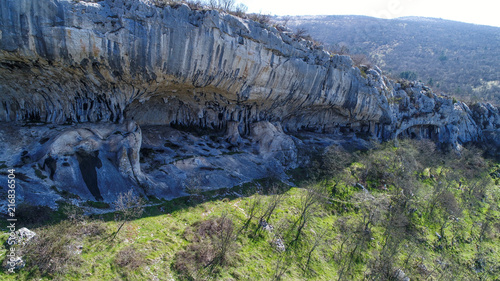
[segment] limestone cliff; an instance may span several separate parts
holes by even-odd
[[[287,132],[305,129],[330,132],[341,131],[362,131],[382,139],[394,138],[400,133],[409,130],[415,133],[423,130],[443,142],[464,142],[481,140],[483,125],[476,123],[467,107],[463,103],[453,104],[449,99],[437,97],[422,85],[410,85],[405,88],[382,77],[380,71],[355,68],[348,57],[330,55],[306,41],[298,41],[272,27],[213,11],[192,11],[185,5],[161,8],[138,1],[109,0],[95,3],[55,0],[1,1],[0,76],[1,98],[0,119],[4,121],[35,120],[55,123],[134,119],[140,124],[179,124],[218,128],[224,128],[229,120],[243,123],[243,133],[248,133],[250,123],[261,120],[279,121]]]
[[[331,55],[307,41],[294,39],[290,34],[256,22],[209,10],[192,10],[186,5],[157,7],[144,1],[107,0],[96,3],[67,0],[5,0],[0,2],[0,119],[3,123],[26,124],[124,123],[132,119],[150,134],[143,147],[157,152],[168,137],[157,132],[153,125],[171,125],[227,130],[227,145],[219,147],[228,151],[224,161],[201,158],[171,162],[157,159],[147,165],[149,176],[142,174],[138,158],[142,135],[133,122],[126,128],[95,129],[93,125],[66,128],[60,132],[63,136],[44,137],[41,128],[34,134],[39,138],[48,138],[53,146],[28,155],[56,179],[61,169],[52,172],[45,159],[53,159],[58,167],[66,163],[72,167],[61,179],[73,178],[77,187],[76,171],[80,168],[100,171],[98,165],[103,165],[114,174],[123,176],[123,183],[150,187],[148,191],[182,188],[194,167],[217,170],[224,164],[234,163],[233,178],[227,178],[228,170],[211,180],[208,174],[203,180],[206,187],[231,186],[265,174],[272,166],[262,167],[261,162],[270,163],[276,160],[284,167],[294,166],[296,161],[294,141],[286,133],[305,131],[347,135],[355,133],[367,139],[387,140],[401,137],[428,138],[444,144],[458,145],[470,142],[488,142],[498,149],[500,118],[497,108],[482,104],[469,108],[466,104],[435,95],[430,89],[419,83],[397,83],[384,77],[378,68],[356,67],[348,56]],[[230,155],[230,145],[253,153],[250,158]],[[85,181],[88,190],[97,200],[100,195],[89,186],[102,186],[97,178]],[[8,163],[24,166],[20,148]],[[194,139],[192,150],[205,155]],[[69,152],[57,151],[60,147],[72,147]],[[221,154],[205,148],[212,156]],[[164,166],[163,175],[157,170]]]

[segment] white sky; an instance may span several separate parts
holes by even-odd
[[[249,7],[248,12],[253,13],[261,13],[275,15],[363,15],[384,18],[394,18],[406,16],[415,16],[439,18],[478,24],[497,26],[500,27],[500,0],[470,0],[468,1],[460,0],[356,0],[238,0]]]

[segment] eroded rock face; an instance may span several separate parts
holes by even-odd
[[[35,193],[47,193],[47,198],[54,199],[68,192],[84,200],[113,202],[119,194],[132,189],[138,194],[142,194],[149,188],[158,188],[158,186],[142,173],[139,161],[139,154],[142,138],[142,134],[140,129],[134,121],[124,125],[104,124],[95,124],[64,126],[52,126],[48,128],[44,126],[19,127],[12,124],[0,127],[1,131],[5,136],[16,137],[3,143],[4,155],[7,161],[6,165],[16,170],[19,186],[18,191],[20,200],[31,202],[44,199],[37,199]]]
[[[383,77],[379,68],[353,67],[351,59],[344,56],[331,56],[320,48],[315,49],[310,42],[293,40],[288,34],[252,21],[213,11],[192,11],[185,5],[161,8],[139,1],[108,0],[95,3],[58,0],[2,1],[0,20],[0,88],[1,92],[0,121],[33,120],[54,123],[100,121],[122,122],[126,119],[134,120],[140,124],[174,124],[224,129],[230,121],[242,124],[242,134],[250,134],[250,124],[263,120],[281,123],[285,131],[311,130],[320,132],[361,133],[382,140],[394,138],[401,134],[420,137],[430,137],[444,143],[479,141],[483,139],[482,131],[487,124],[479,119],[493,120],[486,130],[498,130],[498,118],[483,117],[484,109],[472,114],[465,104],[454,105],[449,98],[438,97],[421,84],[400,85]]]
[[[500,118],[499,109],[495,107],[490,104],[484,104],[480,103],[472,106],[472,116],[477,125],[482,128],[482,142],[485,147],[493,154],[500,155]]]
[[[192,11],[185,5],[161,9],[138,1],[105,1],[97,3],[66,1],[19,1],[2,2],[2,9],[9,12],[2,16],[2,39],[1,43],[3,107],[0,111],[1,121],[34,119],[53,123],[97,121],[123,121],[125,116],[142,124],[179,124],[218,128],[225,127],[228,120],[245,123],[245,134],[252,122],[262,120],[280,121],[290,130],[315,127],[319,128],[332,121],[342,124],[355,120],[378,120],[387,113],[379,105],[378,90],[366,84],[348,57],[331,57],[326,52],[311,49],[305,41],[297,42],[273,28],[267,29],[257,23],[212,11]],[[19,96],[20,87],[26,93]]]
[[[114,201],[119,193],[124,192],[137,186],[148,186],[148,181],[146,177],[141,171],[139,161],[139,154],[142,138],[142,134],[140,129],[134,122],[119,126],[106,125],[102,126],[89,126],[65,131],[51,140],[47,146],[35,153],[42,156],[38,161],[39,165],[49,174],[51,179],[56,183],[56,188],[75,193],[81,197],[94,200],[104,200],[110,202]],[[144,192],[140,189],[136,189],[139,194]]]
[[[279,124],[276,126],[267,121],[262,121],[251,124],[251,133],[250,135],[252,139],[257,145],[259,154],[263,155],[265,160],[272,158],[278,160],[280,163],[289,168],[295,168],[297,163],[297,149],[292,138],[284,133],[283,130]]]
[[[226,140],[230,143],[234,145],[238,145],[242,143],[242,138],[241,136],[239,126],[240,128],[240,123],[233,121],[229,121],[228,123],[227,121],[226,134]]]
[[[323,132],[355,132],[369,135],[382,140],[393,138],[400,134],[438,135],[436,139],[443,142],[467,142],[481,139],[482,126],[471,119],[469,110],[461,104],[453,106],[450,99],[437,97],[420,84],[402,86],[386,79],[377,68],[353,67],[351,59],[344,56],[331,56],[320,49],[316,49],[307,41],[297,41],[271,27],[264,27],[259,23],[212,11],[192,11],[185,5],[161,8],[138,1],[109,0],[95,3],[55,0],[23,0],[1,2],[0,26],[2,33],[0,44],[0,78],[1,96],[0,121],[36,120],[53,123],[99,121],[121,122],[130,118],[141,124],[176,124],[223,129],[232,121],[242,124],[242,134],[248,134],[251,123],[264,120],[281,123],[285,131],[309,130]]]
[[[7,0],[0,3],[0,108],[2,159],[8,159],[6,164],[18,166],[26,178],[20,184],[19,199],[49,205],[61,196],[56,192],[70,191],[85,199],[112,201],[119,192],[132,187],[138,193],[168,198],[184,194],[186,187],[208,189],[232,186],[272,174],[281,175],[283,170],[297,165],[297,140],[286,135],[293,132],[327,133],[380,141],[401,137],[426,138],[455,147],[470,142],[487,143],[493,151],[499,148],[500,118],[499,109],[487,104],[471,106],[435,94],[421,83],[407,82],[397,83],[384,77],[379,68],[355,67],[349,57],[329,54],[307,41],[294,39],[287,33],[280,33],[275,28],[214,11],[194,11],[185,5],[157,7],[142,1],[107,0],[96,3],[65,0]],[[166,125],[214,129],[226,134],[215,139],[187,134],[174,130]]]
[[[124,124],[102,123],[82,123],[71,125],[56,125],[34,124],[22,126],[12,123],[0,124],[0,151],[3,165],[10,169],[15,169],[17,202],[55,207],[55,202],[59,200],[70,200],[75,204],[89,200],[113,203],[119,194],[133,190],[137,195],[152,196],[169,199],[195,191],[228,188],[272,175],[279,178],[286,179],[285,170],[297,166],[297,151],[294,140],[278,127],[266,121],[255,123],[252,127],[252,136],[242,137],[238,134],[238,124],[234,123],[228,134],[216,133],[201,136],[162,125],[139,127],[135,122],[131,121]],[[0,195],[7,195],[7,188],[1,188]],[[1,174],[0,179],[7,181],[7,174]],[[7,201],[3,200],[0,204],[6,205]]]
[[[284,171],[295,166],[297,161],[293,157],[297,152],[293,140],[282,132],[278,132],[274,126],[267,122],[261,122],[265,126],[255,138],[238,136],[238,123],[233,123],[227,128],[232,128],[225,134],[215,134],[199,136],[161,125],[149,126],[143,126],[144,137],[141,169],[156,182],[166,183],[171,189],[179,194],[183,192],[190,192],[200,190],[210,190],[218,188],[228,188],[271,175],[280,178],[286,178]],[[260,141],[273,136],[277,137],[272,146]],[[160,194],[156,196],[164,196]]]

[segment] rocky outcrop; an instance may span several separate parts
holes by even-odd
[[[329,54],[310,42],[293,38],[290,34],[256,22],[209,10],[192,10],[186,5],[157,7],[144,1],[105,0],[97,3],[71,0],[7,0],[0,2],[0,116],[4,141],[8,136],[23,135],[20,141],[3,143],[6,165],[20,166],[29,184],[21,183],[20,197],[36,202],[36,192],[46,192],[45,201],[54,202],[63,191],[70,191],[85,199],[112,201],[117,193],[133,188],[137,193],[169,198],[182,194],[187,187],[205,189],[228,187],[273,173],[280,175],[284,169],[297,166],[297,140],[286,135],[302,131],[342,135],[380,141],[401,137],[426,138],[456,147],[469,142],[488,143],[494,150],[499,148],[500,122],[498,108],[481,103],[472,107],[435,94],[421,83],[393,81],[383,76],[380,69],[354,65],[349,57]],[[164,125],[187,129],[202,128],[226,133],[213,139],[182,133]]]
[[[251,134],[250,136],[257,145],[259,154],[264,155],[264,160],[271,158],[278,160],[280,163],[289,168],[295,168],[297,161],[297,149],[292,138],[284,133],[280,125],[276,126],[267,121],[252,123],[251,130]]]
[[[240,137],[237,124],[233,124],[228,134],[215,133],[199,135],[161,125],[144,125],[141,129],[134,121],[123,124],[99,123],[80,123],[72,125],[54,125],[34,124],[23,126],[12,123],[0,124],[0,147],[1,159],[7,160],[0,162],[3,168],[15,169],[16,189],[16,201],[25,203],[55,206],[55,202],[61,200],[70,200],[75,204],[89,200],[113,203],[120,194],[131,190],[137,195],[171,199],[191,192],[221,188],[228,188],[272,175],[278,178],[286,178],[284,171],[297,165],[297,153],[295,142],[301,142],[293,139],[277,127],[266,121],[255,123],[252,127],[253,137]],[[0,180],[8,181],[8,174],[0,173]],[[7,196],[7,188],[1,188],[0,196]],[[7,201],[3,199],[0,203],[7,210]]]
[[[482,140],[483,123],[478,124],[467,107],[463,103],[453,104],[450,99],[437,97],[420,84],[399,85],[381,76],[380,70],[354,67],[349,57],[331,55],[307,41],[293,39],[289,33],[280,33],[275,28],[214,11],[194,11],[185,5],[159,7],[139,1],[108,0],[99,2],[52,0],[21,0],[1,2],[0,75],[1,98],[0,120],[7,121],[33,120],[54,123],[100,121],[122,122],[130,118],[141,124],[178,124],[223,129],[231,120],[243,124],[243,133],[248,135],[251,123],[264,120],[281,123],[285,131],[312,130],[326,132],[353,132],[364,133],[382,140],[393,138],[401,134],[429,136],[443,142],[455,143]]]
[[[119,193],[125,192],[129,189],[135,189],[138,194],[143,193],[142,189],[134,188],[138,186],[149,187],[150,183],[140,169],[139,154],[142,138],[141,130],[133,121],[121,126],[113,126],[107,125],[68,129],[57,135],[33,154],[34,157],[41,156],[33,159],[48,174],[50,179],[54,181],[56,188],[61,191],[71,192],[83,198],[89,198],[95,200],[112,202],[116,199]]]
[[[382,117],[391,115],[379,104],[384,100],[377,89],[368,85],[348,57],[331,57],[328,53],[310,48],[306,41],[298,42],[272,28],[263,28],[259,23],[212,11],[192,11],[185,5],[160,8],[137,1],[104,1],[96,3],[46,0],[38,1],[25,0],[2,2],[2,33],[1,46],[3,106],[0,113],[1,120],[36,120],[55,123],[97,121],[123,121],[125,117],[141,124],[179,124],[218,128],[225,126],[227,121],[237,121],[246,124],[246,134],[250,123],[261,120],[280,121],[286,129],[318,128],[362,120],[379,122]]]
[[[123,125],[103,124],[64,126],[40,126],[18,127],[13,124],[0,126],[0,131],[4,136],[2,144],[4,165],[16,170],[17,184],[16,197],[21,201],[46,203],[45,199],[52,202],[67,194],[79,199],[111,202],[115,201],[118,195],[131,189],[138,194],[142,194],[150,188],[160,190],[168,188],[160,183],[155,183],[142,173],[139,160],[139,155],[142,138],[141,130],[133,121]],[[35,194],[48,194],[43,199]]]

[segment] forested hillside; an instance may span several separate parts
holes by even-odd
[[[331,46],[330,49],[337,51],[347,51],[351,54],[365,54],[372,63],[376,64],[393,77],[419,80],[431,86],[435,90],[444,92],[468,101],[489,101],[500,105],[500,28],[496,27],[477,25],[438,19],[411,17],[388,20],[361,16],[304,16],[296,17],[278,18],[282,22],[286,22],[288,27],[295,29],[303,29],[316,39]]]

